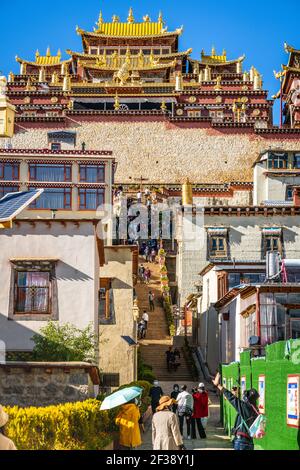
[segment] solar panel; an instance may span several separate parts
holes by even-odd
[[[136,346],[137,344],[131,337],[127,336],[121,336],[122,339],[130,346]]]
[[[4,196],[0,201],[0,222],[3,222],[11,220],[19,214],[23,210],[31,204],[44,190],[42,188],[37,190],[33,190],[21,192],[14,193],[10,193]]]

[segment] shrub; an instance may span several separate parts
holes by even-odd
[[[170,336],[175,336],[176,332],[176,328],[175,326],[173,313],[172,308],[169,302],[164,302],[164,310],[165,312],[168,325],[169,331]]]
[[[78,329],[69,323],[62,325],[55,322],[49,322],[46,326],[40,330],[40,334],[35,334],[32,339],[35,344],[33,352],[34,358],[37,361],[56,362],[82,362],[80,361],[94,362],[96,345],[96,339],[91,325],[82,330]]]
[[[100,450],[106,447],[113,439],[111,432],[111,419],[109,413],[100,411],[100,407],[101,403],[97,400],[88,400],[83,402],[63,404],[56,406],[51,406],[43,408],[20,408],[16,407],[10,408],[6,408],[10,418],[7,428],[7,434],[9,438],[13,440],[19,450]]]

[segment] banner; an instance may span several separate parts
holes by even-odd
[[[300,375],[289,375],[287,383],[287,423],[289,427],[300,428],[300,399],[299,395],[300,383]]]

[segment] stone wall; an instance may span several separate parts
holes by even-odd
[[[78,125],[74,125],[71,120],[69,129],[77,132],[77,149],[81,149],[81,143],[85,141],[87,150],[111,150],[118,163],[116,177],[116,182],[131,183],[142,175],[148,178],[150,183],[181,183],[188,177],[195,183],[218,183],[234,181],[253,181],[252,165],[262,151],[269,148],[299,150],[300,144],[300,138],[285,136],[273,138],[259,136],[242,129],[233,133],[196,127],[191,124],[183,126],[168,123],[164,120],[148,121],[125,117],[93,122],[80,121],[77,116]],[[13,148],[48,148],[47,134],[50,128],[36,128],[25,129],[17,128],[19,132],[12,139]]]
[[[10,363],[0,365],[0,401],[2,405],[27,407],[28,406],[45,406],[71,402],[83,401],[89,398],[94,398],[94,389],[90,374],[94,377],[92,373],[92,367],[90,364],[80,363],[70,366],[70,364],[54,364]]]

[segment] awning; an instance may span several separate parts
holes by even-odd
[[[282,228],[280,227],[269,227],[267,228],[263,228],[262,231],[263,235],[268,236],[280,236],[282,233]]]
[[[213,236],[227,236],[228,232],[228,228],[216,227],[214,228],[209,228],[207,229],[208,235]]]

